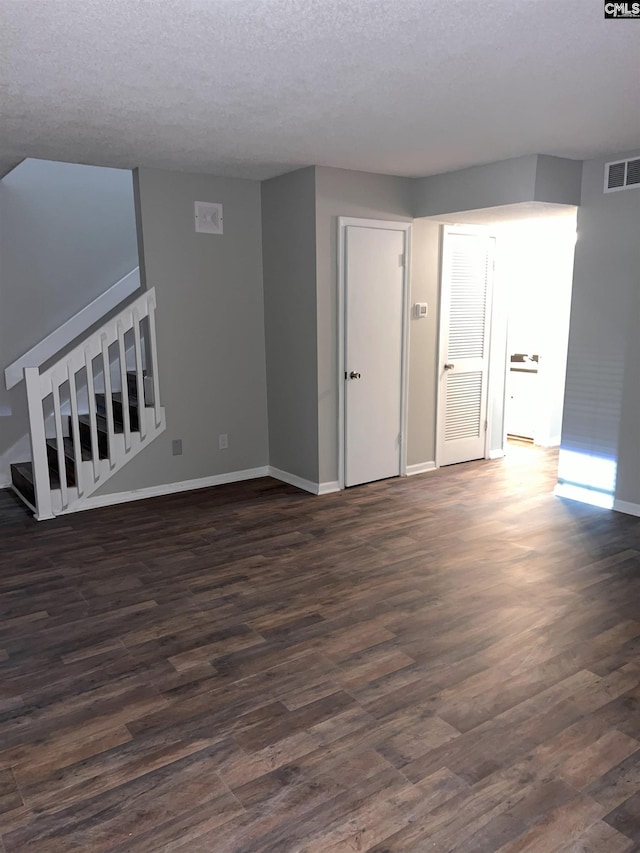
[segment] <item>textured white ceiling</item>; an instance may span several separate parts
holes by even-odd
[[[318,164],[411,176],[426,175],[525,154],[540,153],[580,158],[640,148],[640,21],[604,21],[602,0],[0,0],[0,168],[28,156],[124,167],[140,165],[191,170],[262,179],[303,165]]]

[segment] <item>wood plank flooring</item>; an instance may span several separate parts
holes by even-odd
[[[0,852],[8,853],[353,853],[628,853],[640,850],[640,520],[553,498],[556,455],[533,448],[512,448],[506,460],[456,466],[409,479],[379,482],[318,499],[268,479],[133,503],[36,524],[7,491],[0,494]]]

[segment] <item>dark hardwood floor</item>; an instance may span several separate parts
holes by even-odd
[[[4,853],[267,853],[495,853],[629,853],[640,849],[640,520],[553,498],[555,453],[514,446],[507,460],[456,466],[413,478],[381,482],[318,498],[267,479],[139,502],[36,524],[7,491],[0,493],[0,850]]]

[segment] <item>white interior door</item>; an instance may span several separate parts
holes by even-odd
[[[401,457],[404,309],[404,271],[406,230],[389,230],[379,227],[345,226],[344,333],[344,482],[348,487],[401,474]]]
[[[493,267],[492,241],[487,235],[462,229],[445,228],[443,244],[440,327],[437,444],[436,462],[439,466],[463,462],[485,457],[486,446],[491,290]]]

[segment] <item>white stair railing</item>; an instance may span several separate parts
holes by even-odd
[[[155,324],[155,290],[150,288],[42,373],[38,367],[24,368],[30,427],[36,518],[41,520],[72,511],[165,428],[164,410],[160,406]],[[121,414],[121,425],[116,429],[112,380],[112,367],[117,360],[118,369],[115,374],[120,383],[118,402]],[[135,376],[137,429],[132,428],[129,374]],[[99,414],[95,380],[101,376],[104,389],[104,414]],[[80,412],[78,385],[86,387],[88,410],[83,416]],[[51,457],[56,446],[53,467],[59,483],[51,482]],[[53,406],[53,418],[45,418],[45,401]],[[133,369],[131,350],[127,350],[125,336],[133,337]],[[70,414],[63,414],[63,401],[68,399]],[[100,441],[99,419],[106,425]],[[65,450],[65,437],[70,446],[71,454]],[[83,426],[85,434],[84,445],[82,439]],[[68,466],[74,475],[68,476]]]

